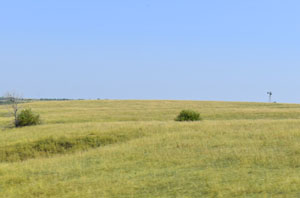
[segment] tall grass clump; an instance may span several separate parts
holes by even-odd
[[[17,126],[15,127],[20,127],[27,126],[36,125],[40,124],[40,116],[37,114],[33,113],[31,109],[23,109],[17,116],[15,125]]]
[[[201,120],[200,114],[197,112],[190,110],[182,110],[179,115],[175,118],[175,121],[196,121]]]

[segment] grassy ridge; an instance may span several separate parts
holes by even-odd
[[[17,144],[5,147],[0,147],[0,162],[11,162],[27,160],[27,159],[41,157],[48,157],[57,154],[64,154],[82,150],[86,150],[90,148],[94,148],[118,142],[124,141],[128,137],[124,137],[120,136],[114,138],[113,136],[103,137],[97,136],[92,134],[88,136],[72,138],[68,138],[64,137],[56,138],[51,137],[32,142],[19,143]]]
[[[182,101],[64,101],[62,102],[39,102],[26,104],[39,113],[43,119],[43,125],[18,129],[7,129],[0,131],[0,150],[14,150],[19,145],[35,147],[40,144],[53,145],[62,140],[62,150],[53,155],[48,156],[37,152],[33,158],[20,162],[0,162],[0,197],[186,197],[300,197],[300,119],[300,105],[286,104],[238,103],[212,102]],[[204,120],[200,122],[180,123],[172,121],[181,109],[194,109],[200,112]],[[98,142],[101,138],[110,140],[104,146],[99,146]],[[66,142],[75,145],[69,150],[64,147]],[[7,123],[7,117],[1,117],[0,122]],[[96,138],[91,141],[83,141],[87,137]]]

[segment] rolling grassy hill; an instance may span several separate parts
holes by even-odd
[[[50,101],[21,104],[40,114],[43,121],[43,125],[19,128],[9,128],[12,119],[7,113],[7,109],[2,105],[0,110],[0,197],[78,197],[123,198],[132,197],[136,198],[169,197],[189,198],[194,197],[300,197],[300,105],[292,104],[282,104],[182,101],[136,101],[99,100],[95,101]],[[192,109],[200,112],[204,121],[194,122],[175,122],[174,119],[182,109]]]

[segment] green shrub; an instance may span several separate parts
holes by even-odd
[[[178,116],[176,117],[175,121],[196,121],[201,120],[200,114],[194,111],[190,110],[182,110]]]
[[[17,116],[16,123],[16,127],[18,127],[34,125],[40,124],[40,116],[38,114],[34,114],[31,110],[32,109],[25,109],[21,111]]]

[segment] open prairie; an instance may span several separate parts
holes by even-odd
[[[165,198],[232,197],[300,197],[300,105],[292,104],[187,101],[166,101],[99,100],[95,101],[64,101],[34,102],[23,104],[41,115],[42,125],[19,128],[8,128],[13,118],[8,116],[6,106],[0,105],[0,197],[10,198],[15,197],[29,197],[110,198],[146,198],[161,197]],[[191,109],[200,112],[203,121],[191,122],[175,122],[174,119],[182,109]]]

